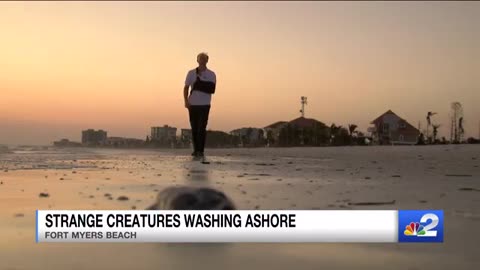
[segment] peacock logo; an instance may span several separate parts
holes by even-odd
[[[399,242],[443,242],[444,230],[444,219],[443,210],[398,210],[398,227],[397,234]]]
[[[422,225],[418,222],[412,222],[408,225],[407,225],[405,230],[404,233],[405,236],[422,236],[426,234],[426,232],[423,225]]]

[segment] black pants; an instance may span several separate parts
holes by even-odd
[[[210,105],[191,105],[189,109],[189,116],[192,133],[192,136],[194,151],[202,153],[204,152],[206,137],[206,131],[210,109]]]

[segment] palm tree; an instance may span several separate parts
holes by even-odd
[[[338,137],[341,130],[344,129],[341,125],[337,126],[333,123],[332,124],[330,127],[331,144],[337,144],[338,140],[339,141]]]
[[[427,128],[426,132],[427,138],[428,139],[430,138],[429,133],[429,128],[431,125],[431,118],[432,116],[437,114],[438,113],[434,112],[429,111],[427,114],[426,118],[427,122]]]
[[[355,131],[358,126],[355,124],[349,124],[348,127],[349,133],[351,137],[352,137],[355,132]]]

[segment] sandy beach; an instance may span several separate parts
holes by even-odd
[[[480,221],[480,145],[446,145],[442,146],[398,146],[295,148],[227,149],[208,150],[210,165],[191,161],[190,150],[149,150],[73,149],[40,148],[36,149],[18,148],[0,153],[0,269],[229,269],[258,269],[268,267],[281,269],[480,269],[480,253],[478,248]],[[146,209],[152,202],[160,189],[177,184],[214,187],[225,192],[240,209],[443,209],[445,213],[445,242],[441,244],[140,244],[83,244],[35,243],[35,209]],[[384,205],[357,205],[368,202],[389,203]]]

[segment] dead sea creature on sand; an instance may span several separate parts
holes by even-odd
[[[166,188],[157,194],[157,198],[153,205],[147,208],[147,210],[235,210],[236,208],[231,200],[222,192],[212,188],[202,187],[175,186]]]

